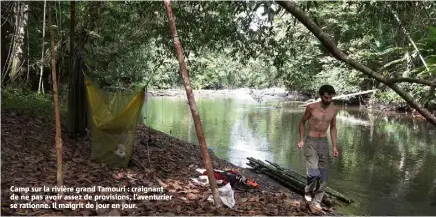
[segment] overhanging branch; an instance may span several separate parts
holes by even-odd
[[[380,82],[385,84],[393,90],[407,102],[410,106],[414,108],[424,116],[431,123],[436,126],[436,117],[433,115],[418,102],[407,92],[401,88],[395,83],[389,83],[388,79],[384,78],[381,74],[378,73],[366,66],[355,60],[350,58],[339,49],[334,42],[331,37],[320,28],[312,19],[307,16],[305,12],[298,8],[294,1],[277,1],[278,4],[285,9],[301,22],[310,31],[315,35],[332,55],[337,59],[343,62],[367,75]]]
[[[348,58],[346,54],[341,51],[336,45],[332,38],[326,33],[311,19],[305,14],[305,12],[298,8],[293,1],[278,1],[276,2],[284,8],[296,18],[311,32],[316,36],[331,54],[337,59],[353,66],[358,62]],[[381,82],[385,82],[384,77],[372,70],[365,66],[358,63],[356,70],[357,69]]]
[[[415,83],[424,85],[432,87],[436,87],[436,83],[434,82],[419,79],[407,77],[401,77],[399,78],[395,78],[387,79],[387,84],[391,84],[403,82],[411,83]]]

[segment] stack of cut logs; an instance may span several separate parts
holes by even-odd
[[[262,173],[272,178],[277,181],[281,184],[289,188],[302,195],[304,195],[304,188],[306,184],[306,178],[302,175],[294,171],[287,169],[282,168],[276,164],[266,160],[267,164],[257,159],[252,158],[248,156],[249,163],[246,164],[250,166],[257,172]],[[332,199],[336,199],[346,203],[350,203],[354,202],[353,200],[348,198],[342,194],[328,187],[326,189],[326,195],[322,201],[327,204],[332,204]]]

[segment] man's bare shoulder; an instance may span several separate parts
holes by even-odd
[[[309,110],[313,110],[320,107],[320,103],[322,102],[315,102],[317,103],[313,103],[307,106]]]

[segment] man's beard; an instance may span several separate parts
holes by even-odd
[[[330,102],[326,102],[322,100],[321,103],[322,101],[323,105],[328,106],[332,103]]]

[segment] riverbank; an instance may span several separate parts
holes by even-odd
[[[259,191],[235,190],[236,206],[232,209],[225,207],[216,209],[207,199],[211,191],[206,187],[195,186],[190,182],[190,178],[199,177],[195,169],[203,167],[200,151],[197,145],[184,142],[161,132],[142,126],[138,126],[137,131],[136,141],[132,156],[139,161],[141,166],[134,164],[125,169],[115,169],[90,161],[91,140],[89,136],[77,140],[66,137],[67,133],[63,131],[63,157],[64,185],[71,187],[85,187],[96,186],[119,187],[127,186],[164,187],[166,195],[171,195],[172,200],[162,201],[125,201],[107,200],[99,203],[113,204],[118,203],[135,203],[137,208],[131,209],[59,209],[52,208],[46,209],[15,209],[10,207],[15,201],[11,201],[11,186],[28,187],[35,187],[40,186],[53,187],[56,182],[56,154],[54,138],[54,123],[45,121],[38,117],[15,109],[2,109],[1,113],[2,171],[1,177],[2,189],[2,215],[155,215],[331,215],[339,215],[333,208],[323,207],[323,213],[313,213],[304,206],[300,206],[301,196],[296,194],[267,177],[233,165],[217,157],[210,151],[211,160],[214,168],[224,170],[234,168],[247,177],[252,178],[260,185]],[[37,199],[31,203],[42,203],[51,205],[54,201]],[[89,193],[94,196],[98,193]]]
[[[237,89],[209,90],[193,90],[195,98],[207,98],[211,99],[216,98],[225,98],[227,97],[247,100],[248,99],[252,100],[258,103],[269,103],[277,107],[277,108],[289,106],[294,107],[297,105],[301,105],[313,99],[309,94],[296,91],[288,91],[284,88],[251,89],[247,88],[241,88]],[[346,100],[336,100],[336,104],[344,106],[356,107],[367,110],[368,112],[381,113],[389,115],[404,114],[409,114],[413,116],[418,116],[420,119],[419,114],[411,114],[413,109],[405,103],[400,104],[376,102],[369,104],[367,100],[359,101],[357,97]],[[179,97],[186,98],[186,93],[184,89],[170,89],[166,90],[149,90],[149,97]],[[427,109],[435,115],[436,115],[436,105],[432,105]]]
[[[283,88],[254,89],[246,88],[240,88],[236,89],[209,90],[193,90],[194,95],[195,97],[210,98],[230,97],[243,98],[245,99],[250,98],[259,102],[278,101],[305,101],[310,99],[310,96],[307,94],[294,91],[292,92],[287,91]],[[186,91],[183,89],[168,89],[166,90],[148,90],[149,96],[162,97],[186,97]]]

